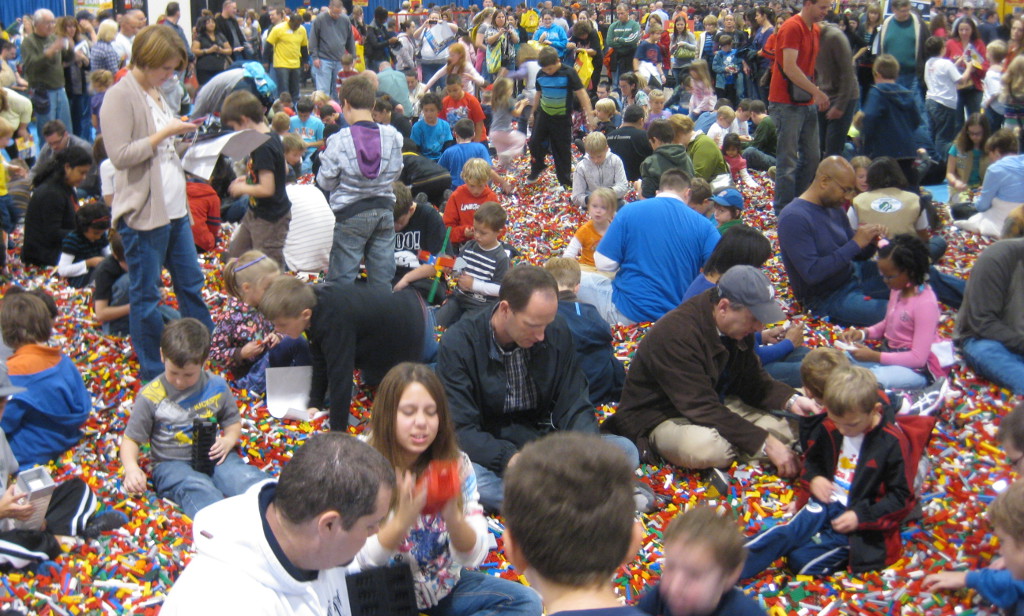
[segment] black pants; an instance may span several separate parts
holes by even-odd
[[[541,110],[537,115],[533,133],[529,145],[531,156],[531,176],[537,176],[546,169],[545,158],[549,148],[554,161],[557,180],[564,188],[571,188],[572,184],[571,153],[571,125],[570,116],[551,116]]]

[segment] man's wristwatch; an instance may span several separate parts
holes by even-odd
[[[796,400],[796,399],[800,397],[800,393],[795,393],[788,399],[784,406],[784,410],[787,412],[790,412]]]

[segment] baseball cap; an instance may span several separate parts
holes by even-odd
[[[12,385],[8,373],[6,362],[0,361],[0,397],[5,397],[26,391],[26,388]]]
[[[725,188],[716,192],[710,197],[712,201],[721,206],[732,207],[742,210],[744,206],[744,199],[742,194],[736,188]]]
[[[732,267],[723,274],[719,280],[718,287],[720,295],[730,301],[748,308],[758,321],[764,324],[776,323],[785,319],[785,315],[775,299],[775,292],[767,277],[760,269],[747,265],[737,265]]]

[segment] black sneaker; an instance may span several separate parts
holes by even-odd
[[[101,533],[122,527],[129,520],[125,514],[115,510],[108,510],[92,517],[83,532],[82,536],[87,539],[96,539]]]
[[[526,179],[526,183],[529,184],[534,184],[538,182],[540,178],[540,174],[530,174]]]

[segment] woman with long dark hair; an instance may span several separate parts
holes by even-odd
[[[25,215],[24,241],[21,256],[22,262],[27,265],[46,266],[55,266],[58,262],[64,237],[75,230],[75,214],[78,208],[76,189],[85,178],[92,166],[92,155],[83,148],[72,146],[60,152],[34,176],[32,193]]]
[[[201,87],[215,76],[226,69],[230,62],[232,51],[230,45],[224,35],[218,32],[215,18],[204,16],[199,19],[196,28],[196,35],[192,43],[192,52],[196,59],[196,75],[198,83]]]
[[[864,44],[854,54],[853,59],[857,68],[857,75],[861,93],[861,106],[866,100],[867,94],[874,83],[872,68],[875,57],[872,50],[883,20],[881,7],[877,4],[873,3],[868,5],[865,12],[865,22],[860,32]]]
[[[983,78],[989,66],[985,44],[981,38],[973,20],[969,18],[961,18],[955,25],[954,36],[946,42],[946,57],[952,60],[960,71],[971,71],[970,84],[958,90],[957,121],[957,129],[964,125],[965,117],[980,111],[983,92]]]

